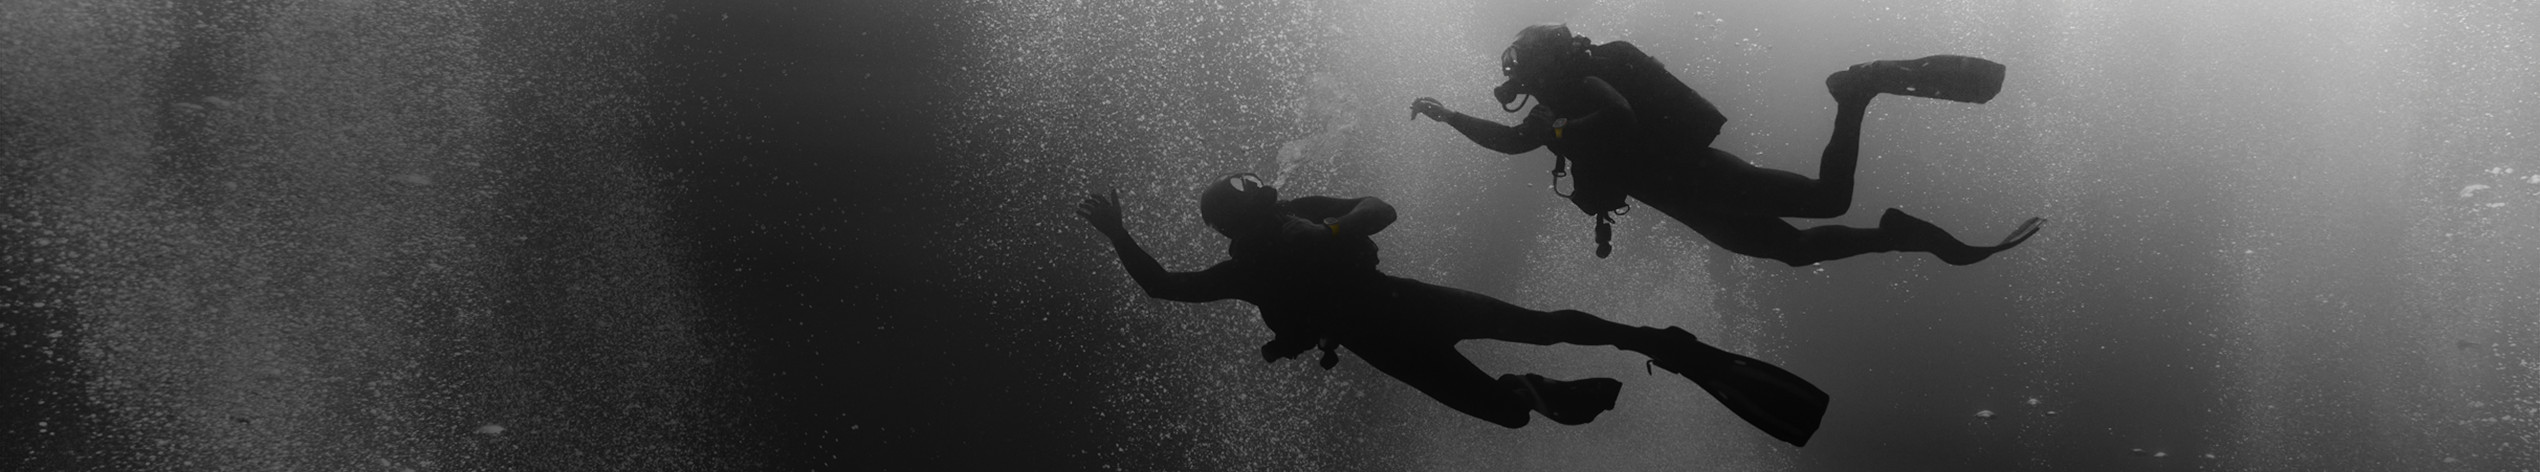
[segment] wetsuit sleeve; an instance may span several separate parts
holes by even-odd
[[[1626,134],[1638,128],[1636,117],[1629,101],[1607,81],[1592,76],[1581,80],[1579,87],[1597,108],[1592,112],[1577,119],[1570,120],[1559,135],[1560,140],[1582,135],[1609,134]]]
[[[1290,200],[1286,203],[1291,214],[1319,224],[1329,218],[1336,218],[1338,235],[1372,235],[1386,229],[1397,217],[1392,205],[1374,197],[1342,198],[1319,196],[1309,196]]]
[[[1531,114],[1519,126],[1512,127],[1457,112],[1449,115],[1446,122],[1469,139],[1485,148],[1506,154],[1518,154],[1527,152],[1542,146],[1545,139],[1549,137],[1550,122],[1540,114]]]
[[[1206,302],[1235,298],[1240,294],[1234,273],[1233,261],[1222,262],[1205,270],[1194,272],[1169,272],[1130,237],[1123,235],[1112,239],[1113,246],[1131,277],[1149,297],[1184,302]]]

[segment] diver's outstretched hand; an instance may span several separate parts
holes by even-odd
[[[1077,205],[1077,214],[1084,218],[1106,237],[1116,239],[1126,237],[1127,232],[1123,223],[1116,190],[1112,190],[1109,194],[1099,193],[1088,193],[1086,198]]]
[[[1445,107],[1439,100],[1428,97],[1422,97],[1414,100],[1410,108],[1414,113],[1413,118],[1424,115],[1435,121],[1444,122],[1453,112]]]

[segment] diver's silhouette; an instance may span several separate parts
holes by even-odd
[[[1538,103],[1520,125],[1512,127],[1450,111],[1434,98],[1416,98],[1411,110],[1450,125],[1479,145],[1512,155],[1547,146],[1559,158],[1554,174],[1574,176],[1575,192],[1566,196],[1584,212],[1598,216],[1599,257],[1607,254],[1610,218],[1630,196],[1678,220],[1725,250],[1800,266],[1872,252],[1928,252],[1953,265],[1972,264],[2027,240],[2045,220],[2031,217],[1995,246],[1969,246],[1932,224],[1894,209],[1887,210],[1876,229],[1828,225],[1801,230],[1780,218],[1832,218],[1846,213],[1851,203],[1862,120],[1869,102],[1880,92],[1982,103],[2000,89],[2001,65],[1964,56],[1934,56],[1921,59],[1864,63],[1828,76],[1827,85],[1839,105],[1835,131],[1822,156],[1818,179],[1756,166],[1710,145],[1727,120],[1716,108],[1627,41],[1595,44],[1557,24],[1525,28],[1501,57],[1507,81],[1493,91],[1503,105],[1531,95]]]
[[[1131,277],[1149,296],[1188,303],[1236,299],[1254,304],[1275,337],[1260,348],[1265,362],[1291,358],[1319,346],[1324,369],[1338,363],[1333,349],[1343,346],[1373,367],[1466,414],[1513,429],[1528,424],[1531,410],[1562,424],[1585,424],[1612,407],[1621,383],[1612,379],[1551,380],[1534,374],[1489,376],[1453,348],[1460,340],[1489,339],[1538,345],[1562,343],[1609,346],[1648,355],[1651,363],[1690,378],[1752,424],[1784,441],[1803,446],[1821,419],[1829,397],[1803,379],[1769,364],[1708,346],[1680,328],[1633,327],[1574,310],[1545,312],[1523,308],[1480,294],[1380,273],[1372,236],[1395,221],[1394,208],[1373,196],[1351,199],[1315,196],[1284,200],[1252,174],[1238,174],[1218,180],[1201,194],[1201,217],[1229,240],[1230,259],[1197,272],[1169,272],[1138,245],[1123,225],[1116,194],[1089,194],[1076,211],[1110,240]]]

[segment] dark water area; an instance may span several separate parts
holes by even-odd
[[[2288,4],[1949,2],[1931,4],[1595,2],[640,2],[23,2],[0,5],[0,470],[2519,470],[2540,459],[2540,216],[2540,101],[2540,10],[2509,2]],[[1299,360],[1262,364],[1255,348],[1270,335],[1249,305],[1150,300],[1072,207],[1086,192],[1119,191],[1130,231],[1169,269],[1194,271],[1224,258],[1223,240],[1200,224],[1191,198],[1211,177],[1258,172],[1290,195],[1381,196],[1403,217],[1378,238],[1387,273],[1475,291],[1535,309],[1575,308],[1631,325],[1675,326],[1803,375],[1834,396],[1821,432],[1803,449],[1761,435],[1682,378],[1647,374],[1639,356],[1610,349],[1472,341],[1457,346],[1487,372],[1621,379],[1617,408],[1589,425],[1504,428],[1457,413],[1349,356],[1329,372]],[[1496,122],[1497,53],[1520,26],[1552,22],[1642,47],[1731,117],[1717,146],[1763,166],[1812,174],[1833,113],[1823,74],[1862,61],[1959,52],[2009,64],[2005,94],[1985,106],[1888,96],[1871,106],[1853,211],[1815,224],[1874,225],[1881,209],[1904,208],[1973,242],[1989,242],[2028,215],[2052,220],[2035,241],[1975,266],[1949,266],[1924,255],[1875,254],[1801,267],[1727,253],[1646,207],[1619,218],[1613,258],[1591,255],[1590,220],[1548,191],[1549,154],[1498,155],[1404,109],[1417,96]]]
[[[722,274],[706,284],[754,341],[751,358],[761,380],[751,395],[772,401],[764,420],[776,426],[779,462],[821,469],[952,470],[995,468],[1095,469],[1102,465],[1084,452],[1110,443],[1091,425],[1098,388],[1057,376],[1122,354],[1033,340],[1089,329],[1080,317],[1042,315],[1031,321],[979,315],[1004,311],[979,294],[1003,289],[1069,293],[1082,281],[1051,282],[1052,274],[986,273],[951,263],[977,235],[962,223],[983,218],[958,202],[976,199],[956,162],[946,158],[942,135],[966,119],[948,109],[955,96],[957,6],[917,3],[758,2],[684,6],[667,12],[678,24],[668,36],[696,38],[668,46],[663,61],[689,85],[670,94],[695,98],[707,107],[669,109],[685,126],[657,139],[670,148],[695,145],[704,158],[670,163],[688,196],[684,217],[704,273]],[[1069,314],[1091,311],[1060,299],[1041,310]],[[994,212],[1052,212],[1045,208],[1001,208]]]

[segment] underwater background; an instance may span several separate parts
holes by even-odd
[[[0,7],[0,470],[2532,470],[2540,459],[2540,5],[2514,1],[1704,2],[1646,1],[122,1],[11,0]],[[1336,370],[1256,360],[1267,333],[1249,305],[1148,300],[1071,206],[1088,191],[1120,190],[1130,229],[1169,269],[1196,270],[1223,258],[1223,240],[1197,221],[1194,196],[1210,178],[1259,172],[1291,195],[1380,196],[1402,219],[1378,238],[1387,273],[1480,292],[1531,308],[1575,308],[1634,325],[1675,326],[1808,377],[1835,399],[1815,440],[1796,449],[1753,430],[1680,376],[1644,374],[1639,357],[1610,349],[1474,341],[1459,346],[1487,371],[1623,379],[1618,409],[1585,426],[1500,427],[1456,413],[1347,356]],[[1853,63],[1952,53],[2008,64],[2005,92],[1985,106],[1884,95],[1870,107],[1854,211],[1825,223],[1872,226],[1881,208],[1905,208],[1972,241],[1989,242],[2029,215],[2052,220],[2035,240],[1977,265],[1953,268],[1921,254],[1874,254],[1798,268],[1725,253],[1654,211],[1619,217],[1613,258],[1592,256],[1591,221],[1548,191],[1549,154],[1497,155],[1407,110],[1419,96],[1508,124],[1521,115],[1492,110],[1498,54],[1520,27],[1542,22],[1640,46],[1732,118],[1717,146],[1763,166],[1812,174],[1834,117],[1822,78]]]

